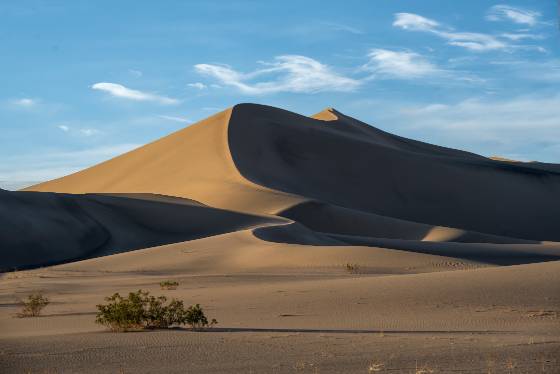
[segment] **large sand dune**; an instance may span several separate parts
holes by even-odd
[[[262,105],[240,104],[154,142],[83,171],[16,192],[0,191],[0,263],[3,268],[30,268],[60,263],[55,266],[2,275],[0,293],[1,355],[10,370],[68,370],[72,372],[118,372],[119,357],[133,357],[132,372],[229,372],[293,372],[302,359],[308,372],[367,372],[369,360],[380,359],[391,372],[410,372],[420,363],[438,362],[440,372],[504,372],[479,362],[482,354],[502,369],[514,358],[523,372],[558,372],[560,296],[560,165],[494,159],[399,137],[329,109],[309,117]],[[147,338],[130,335],[124,338],[90,333],[102,329],[93,323],[94,306],[110,293],[146,289],[159,292],[159,280],[176,279],[182,285],[169,295],[204,305],[223,327],[212,334],[181,335],[181,331],[154,333]],[[18,308],[14,300],[40,288],[54,300],[48,314],[32,323],[12,318]],[[110,362],[99,366],[100,352],[108,341]],[[203,349],[202,353],[185,363],[185,353]],[[43,349],[42,338],[57,344]]]
[[[555,165],[494,160],[470,153],[411,140],[390,134],[330,109],[309,117],[262,105],[241,104],[133,151],[78,173],[31,187],[26,190],[76,194],[89,193],[133,193],[156,194],[196,200],[213,207],[271,217],[261,223],[265,225],[275,220],[280,226],[263,228],[254,232],[260,239],[286,243],[314,245],[366,245],[442,254],[447,251],[460,258],[484,258],[490,263],[510,263],[507,259],[511,253],[513,263],[553,260],[558,256],[556,244],[540,245],[560,240],[560,224],[557,218],[560,213],[560,176]],[[123,244],[123,249],[147,247],[166,243],[140,240],[134,246]],[[425,242],[454,242],[465,244],[449,246]],[[223,232],[233,230],[228,222],[212,224],[223,225]],[[200,222],[198,236],[208,236]],[[127,223],[110,224],[114,228]]]

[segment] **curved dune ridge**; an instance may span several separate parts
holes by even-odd
[[[324,254],[358,253],[350,247],[364,248],[360,255],[377,259],[380,253],[410,252],[414,259],[448,258],[486,265],[511,265],[560,259],[560,178],[559,165],[495,160],[471,153],[433,145],[393,135],[347,116],[330,108],[310,117],[263,105],[240,104],[142,147],[77,173],[30,187],[21,192],[1,192],[0,220],[3,224],[1,261],[3,268],[30,267],[108,255],[131,250],[181,242],[239,231],[244,239],[235,243],[259,243],[265,248],[274,245],[300,246],[298,255],[288,250],[285,255],[305,259],[311,265],[317,249],[326,248]],[[310,256],[304,255],[310,245],[315,248]],[[283,257],[280,263],[292,263]]]

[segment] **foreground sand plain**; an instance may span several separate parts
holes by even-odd
[[[2,251],[3,261],[21,267],[71,261],[63,264],[1,274],[0,287],[0,359],[6,372],[131,372],[361,373],[380,372],[560,373],[560,230],[558,225],[560,181],[557,165],[500,161],[401,138],[383,132],[330,109],[310,118],[268,107],[242,104],[137,150],[68,177],[29,188],[30,192],[4,193],[6,201],[35,209],[41,199],[41,214],[17,218],[29,224],[63,223],[51,230],[57,236],[28,233],[26,240],[10,239],[17,252]],[[211,331],[194,332],[183,329],[119,334],[107,332],[94,323],[96,304],[115,291],[123,293],[141,288],[203,305],[210,316],[221,323]],[[39,289],[53,300],[41,318],[14,319],[19,307],[15,301]],[[64,227],[70,227],[76,244],[93,235],[103,244],[96,248],[73,245],[48,257],[53,242],[64,239]],[[168,278],[180,282],[178,290],[161,291],[157,283]],[[93,219],[94,225],[75,225],[74,211]],[[357,264],[357,271],[347,271],[346,264]],[[39,243],[49,240],[51,244],[37,250]],[[66,214],[66,207],[81,207]]]

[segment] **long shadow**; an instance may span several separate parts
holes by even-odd
[[[214,327],[205,329],[195,330],[199,332],[220,333],[241,333],[245,332],[266,333],[314,333],[337,334],[420,334],[493,334],[516,333],[516,331],[482,330],[394,330],[372,329],[316,329],[294,328],[242,328],[221,328]],[[187,328],[176,327],[169,330],[182,331],[194,331]]]

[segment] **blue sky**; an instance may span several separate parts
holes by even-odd
[[[442,145],[521,160],[560,161],[560,51],[556,2],[552,0],[514,1],[399,1],[393,0],[347,1],[32,1],[17,0],[0,2],[0,124],[2,131],[0,154],[0,186],[13,188],[22,184],[58,177],[99,162],[160,137],[239,102],[258,102],[309,115],[329,106],[390,132]]]

